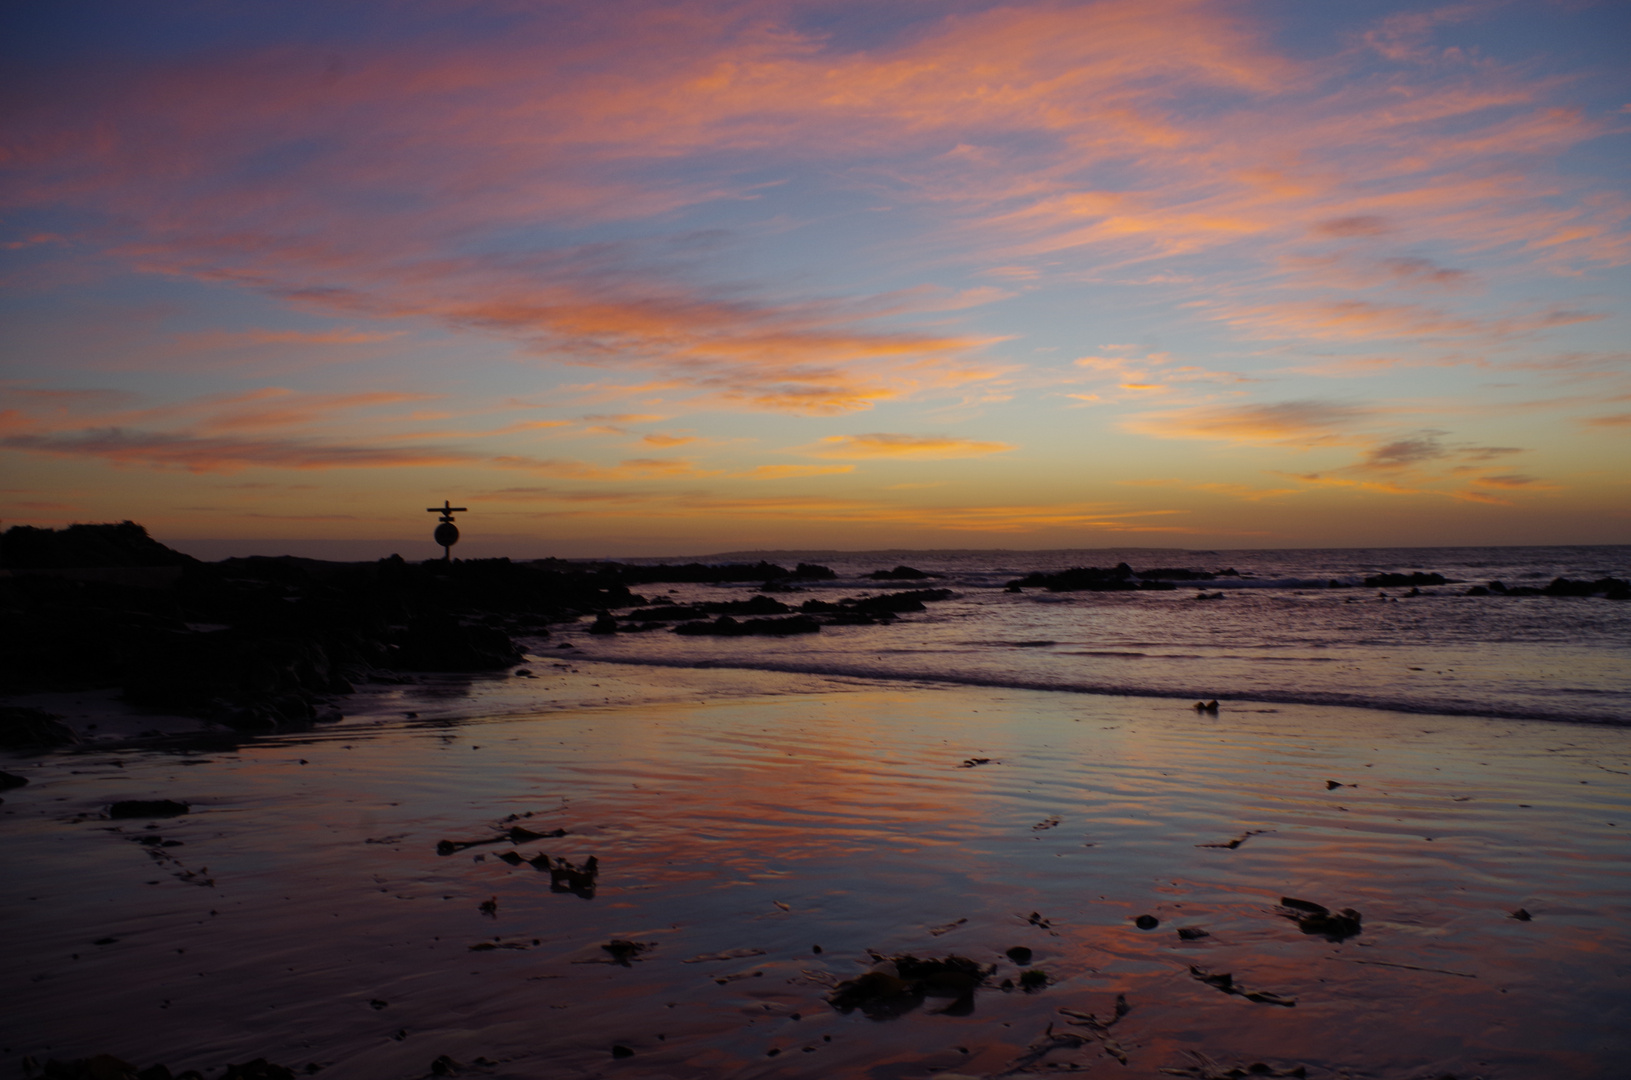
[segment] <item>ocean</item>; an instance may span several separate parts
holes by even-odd
[[[889,625],[824,627],[820,633],[783,638],[683,636],[663,630],[593,637],[569,627],[557,634],[588,658],[630,664],[726,667],[903,681],[1206,700],[1351,706],[1400,712],[1631,724],[1631,602],[1594,597],[1467,595],[1473,586],[1542,587],[1556,579],[1631,578],[1631,545],[1599,546],[1187,551],[1149,549],[1025,551],[750,551],[696,557],[701,562],[820,563],[839,573],[837,580],[801,583],[803,593],[775,594],[785,604],[922,588],[951,588],[956,596]],[[1238,574],[1185,583],[1170,591],[1094,592],[1005,591],[1008,583],[1031,573],[1123,563],[1138,571],[1159,567]],[[760,589],[749,584],[653,586],[643,593],[680,602],[747,598]],[[1364,579],[1379,574],[1438,573],[1450,584],[1418,587],[1365,588]],[[904,565],[936,575],[928,579],[877,581],[864,575]]]

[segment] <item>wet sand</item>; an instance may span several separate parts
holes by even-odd
[[[1294,706],[1225,708],[1214,718],[1164,700],[833,681],[791,676],[544,661],[536,679],[459,680],[359,694],[346,721],[317,731],[208,748],[114,745],[0,760],[0,769],[29,778],[0,805],[8,1006],[0,1019],[0,1065],[101,1053],[206,1072],[256,1056],[338,1077],[419,1077],[445,1054],[467,1075],[499,1077],[908,1077],[1078,1070],[1128,1077],[1219,1075],[1255,1064],[1314,1077],[1616,1077],[1631,1045],[1631,735],[1626,729]],[[894,1020],[835,1011],[826,996],[874,964],[867,950],[999,965],[970,1001],[930,997]],[[1304,933],[1276,907],[1287,896],[1361,912],[1363,932],[1341,941]],[[500,855],[600,862],[592,899],[551,888],[551,875]],[[163,820],[106,820],[105,807],[120,799],[184,799],[192,812]],[[998,988],[1021,969],[1003,953],[1026,946],[1050,983],[1035,993]],[[548,837],[437,854],[438,841],[487,839],[517,824]],[[1107,1042],[1062,1008],[1110,1021],[1119,994],[1129,1007]],[[1289,1007],[1225,992],[1191,968],[1296,1002]],[[1084,1036],[1024,1065],[1048,1027]],[[601,946],[616,939],[650,946],[623,965]]]

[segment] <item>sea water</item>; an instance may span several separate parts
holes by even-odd
[[[1631,724],[1631,603],[1596,597],[1467,595],[1473,586],[1541,587],[1556,579],[1631,578],[1631,546],[1183,551],[1166,550],[743,552],[701,557],[700,562],[817,562],[838,572],[837,580],[800,583],[801,592],[775,594],[787,605],[921,588],[950,588],[956,595],[886,625],[825,627],[818,633],[784,638],[685,636],[662,630],[593,637],[570,625],[556,635],[590,658],[627,663],[732,667],[1001,687],[1247,702],[1344,705],[1404,712]],[[1239,574],[1180,584],[1172,591],[1088,592],[1006,591],[1007,584],[1033,571],[1051,572],[1078,566],[1112,567],[1125,561],[1135,572],[1158,567]],[[643,595],[676,601],[746,599],[761,587],[748,583],[722,586],[651,585]],[[1437,573],[1452,583],[1418,589],[1365,587],[1370,575],[1415,572]],[[936,576],[917,580],[873,580],[864,575],[904,564]]]

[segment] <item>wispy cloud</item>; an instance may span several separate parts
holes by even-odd
[[[1373,416],[1374,410],[1365,407],[1313,400],[1263,404],[1202,406],[1138,415],[1123,421],[1123,426],[1130,431],[1167,438],[1216,440],[1251,445],[1285,445],[1305,447],[1350,442],[1357,425]]]
[[[881,458],[944,459],[982,457],[1014,450],[1015,446],[1004,442],[972,440],[936,435],[916,435],[880,433],[843,436],[829,436],[802,452],[814,456],[840,458]]]

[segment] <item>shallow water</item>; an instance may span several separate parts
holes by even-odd
[[[1041,1059],[1136,1078],[1197,1064],[1305,1066],[1309,1076],[1609,1077],[1622,1075],[1631,1018],[1631,732],[1609,727],[1425,716],[1319,706],[1228,707],[1214,719],[1166,701],[1003,690],[840,685],[752,675],[758,696],[711,703],[722,673],[700,674],[691,700],[671,671],[641,705],[459,719],[459,710],[504,712],[527,698],[518,680],[477,682],[469,699],[446,687],[413,721],[377,722],[416,692],[389,690],[368,716],[319,734],[263,739],[221,753],[104,752],[7,760],[33,783],[7,794],[0,821],[8,868],[0,894],[5,966],[25,995],[0,1019],[0,1050],[8,1060],[111,1052],[140,1063],[206,1068],[258,1056],[349,1077],[422,1076],[437,1055],[492,1061],[466,1075],[711,1077],[1001,1075],[1066,1007],[1108,1018],[1118,993],[1132,1009],[1113,1029],[1129,1063],[1114,1062],[1096,1042]],[[967,955],[1015,975],[1004,949],[1025,945],[1054,982],[1036,994],[980,989],[968,1015],[946,1015],[940,998],[889,1022],[839,1014],[824,1002],[829,983],[866,970],[867,952]],[[482,837],[510,813],[568,836],[519,846],[603,866],[593,900],[550,891],[548,876],[497,860],[507,844],[437,856],[436,841]],[[1339,944],[1303,934],[1273,908],[1287,895],[1363,912],[1364,933]],[[194,812],[153,829],[91,817],[114,798],[189,799]],[[1231,997],[1191,977],[1191,964],[1298,1001],[1291,1009]],[[656,944],[627,968],[604,962],[613,937]],[[629,668],[580,663],[577,680],[627,680]],[[149,832],[184,843],[152,854],[129,838]],[[1205,927],[1210,937],[1183,943],[1176,928]],[[763,954],[685,963],[737,948]],[[1162,920],[1152,932],[1131,925],[1140,913]],[[1205,847],[1258,830],[1236,849]]]
[[[788,603],[926,587],[952,587],[959,595],[890,626],[827,627],[819,634],[784,639],[688,637],[657,630],[606,638],[565,631],[571,642],[592,657],[635,664],[695,664],[1004,687],[1281,703],[1348,705],[1412,712],[1631,724],[1631,602],[1592,598],[1465,596],[1469,584],[1543,585],[1559,575],[1579,580],[1631,576],[1631,547],[1600,547],[1191,552],[1165,551],[774,553],[785,566],[800,560],[829,563],[842,577],[779,598]],[[1123,560],[1137,570],[1163,566],[1210,571],[1234,568],[1242,574],[1160,592],[1006,593],[1003,585],[1031,570],[1052,571],[1078,565],[1112,566]],[[1358,588],[1368,574],[1414,570],[1441,574],[1457,584],[1410,590]],[[752,584],[731,587],[651,586],[646,595],[675,599],[743,599],[755,591]],[[869,581],[860,576],[901,562],[943,576],[923,581]],[[1330,579],[1355,587],[1329,590]],[[1197,592],[1224,598],[1198,602]]]

